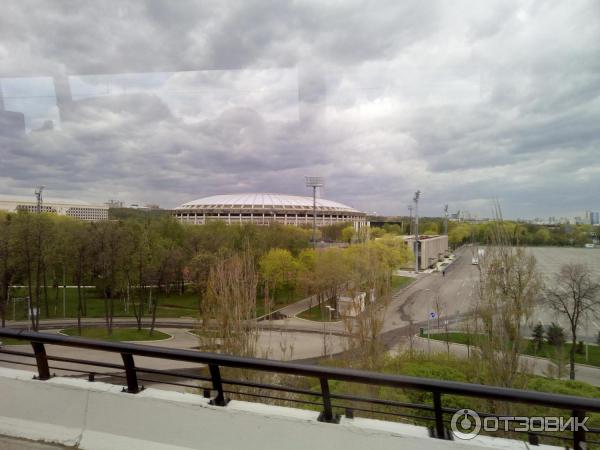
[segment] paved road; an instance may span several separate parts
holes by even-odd
[[[323,357],[325,349],[328,354],[341,352],[344,348],[344,338],[335,335],[312,333],[285,332],[266,330],[260,330],[257,344],[259,357],[281,360],[307,360]],[[119,354],[53,345],[46,345],[46,351],[49,356],[91,361],[103,364],[114,364],[123,365]],[[90,366],[67,362],[51,361],[52,372],[58,375],[83,376],[92,371],[97,374],[96,379],[100,381],[106,377],[114,378],[120,371],[110,367]],[[184,329],[176,328],[162,328],[158,330],[173,336],[166,340],[135,342],[139,344],[168,348],[190,349],[194,350],[198,349],[198,338]],[[166,371],[181,371],[192,374],[199,374],[205,365],[199,364],[136,356],[135,363],[138,368],[148,368]],[[35,362],[32,358],[23,356],[0,354],[0,358],[6,362],[0,362],[1,366],[36,371]],[[5,346],[7,350],[31,353],[31,348],[30,344]],[[45,330],[46,333],[56,334],[60,330]],[[155,379],[155,377],[142,374],[140,378]],[[191,380],[183,380],[188,384],[197,384]],[[152,386],[152,382],[144,381],[145,386]],[[113,381],[118,383],[123,381],[118,379]],[[86,372],[82,375],[79,369]],[[161,388],[167,387],[161,384]]]
[[[410,285],[405,289],[395,294],[388,309],[383,328],[383,338],[386,345],[390,348],[405,340],[409,335],[418,332],[418,327],[427,327],[428,315],[434,311],[439,317],[440,325],[447,319],[453,322],[462,313],[469,311],[474,306],[476,299],[476,284],[478,277],[477,266],[471,265],[471,254],[469,248],[463,247],[456,252],[456,258],[446,271],[445,276],[437,272],[421,275]],[[438,319],[431,321],[431,327],[438,325]]]

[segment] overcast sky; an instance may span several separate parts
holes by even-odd
[[[455,1],[397,0],[373,2],[277,1],[126,1],[112,2],[3,0],[0,15],[0,194],[32,195],[34,185],[46,185],[49,196],[104,202],[110,198],[132,203],[154,202],[168,208],[210,194],[263,191],[305,195],[304,175],[326,177],[324,196],[372,213],[404,214],[416,188],[422,191],[421,209],[425,214],[440,215],[446,202],[451,212],[463,210],[488,217],[497,198],[506,217],[572,216],[600,208],[600,1]]]

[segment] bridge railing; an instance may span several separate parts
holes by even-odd
[[[566,411],[567,415],[580,422],[587,413],[600,413],[600,400],[596,399],[492,386],[388,374],[343,368],[328,367],[180,349],[165,348],[140,344],[109,342],[76,337],[0,328],[0,338],[18,339],[30,343],[33,353],[0,346],[0,354],[20,358],[0,359],[0,362],[33,366],[37,368],[36,378],[43,381],[52,378],[51,369],[87,374],[89,380],[94,382],[96,373],[89,367],[100,367],[113,370],[112,377],[123,377],[127,383],[123,391],[133,395],[141,391],[141,381],[195,388],[199,387],[170,380],[174,378],[208,383],[203,393],[214,406],[227,407],[227,394],[238,394],[258,397],[264,400],[282,400],[302,403],[321,408],[319,421],[331,423],[339,423],[339,416],[334,411],[344,411],[347,418],[353,418],[356,412],[383,413],[372,408],[379,406],[387,407],[383,414],[392,414],[408,420],[430,421],[430,436],[439,439],[453,439],[453,433],[448,430],[448,416],[462,410],[443,406],[443,396],[452,395],[502,402],[534,405]],[[363,385],[423,391],[431,394],[432,404],[421,404],[332,392],[329,384],[333,381],[354,383]],[[224,378],[221,373],[221,368],[233,368],[304,377],[318,381],[319,391],[315,390],[246,380]],[[598,435],[600,429],[588,427],[587,433],[580,426],[569,433],[552,434],[528,431],[524,433],[530,444],[538,444],[542,440],[571,442],[574,449],[584,449],[587,445],[600,443],[589,439],[587,435]],[[47,355],[45,344],[107,352],[121,355],[122,365],[89,359],[80,359]],[[200,364],[208,368],[206,376],[199,371],[163,370],[136,366],[134,356]],[[241,388],[257,388],[259,393],[232,391],[229,386]],[[79,368],[50,365],[51,362],[70,363],[87,367]],[[427,415],[419,415],[390,412],[409,410],[425,411]],[[284,392],[289,396],[283,398],[265,394],[265,391]],[[513,426],[507,430],[509,435],[516,436],[521,432]],[[477,411],[481,418],[499,417],[493,414]],[[289,394],[308,397],[308,401],[290,397]],[[158,375],[162,379],[148,379],[147,375]],[[23,357],[33,358],[35,362],[24,362]],[[342,404],[333,401],[351,402]]]

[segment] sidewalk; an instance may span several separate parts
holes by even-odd
[[[289,304],[277,310],[272,311],[271,314],[279,313],[287,317],[291,318],[295,316],[306,309],[310,308],[311,304],[314,305],[317,303],[316,296],[314,295],[305,298],[296,302]],[[260,320],[268,315],[264,315],[256,319]]]

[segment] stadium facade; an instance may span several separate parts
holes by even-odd
[[[174,209],[173,214],[180,222],[191,224],[205,224],[212,221],[223,221],[229,224],[237,224],[250,223],[262,225],[268,225],[272,223],[297,226],[312,225],[313,219],[313,198],[309,197],[266,193],[247,193],[245,194],[217,195],[198,199],[185,203]],[[346,205],[334,201],[316,198],[316,222],[318,227],[342,223],[352,223],[356,230],[368,225],[366,214]]]
[[[55,213],[59,215],[63,215],[86,221],[97,221],[108,220],[108,205],[92,204],[75,200],[44,200],[40,211],[48,213]],[[37,202],[32,199],[27,199],[12,197],[2,197],[0,200],[0,210],[2,210],[13,213],[21,211],[25,211],[33,213],[37,212]]]

